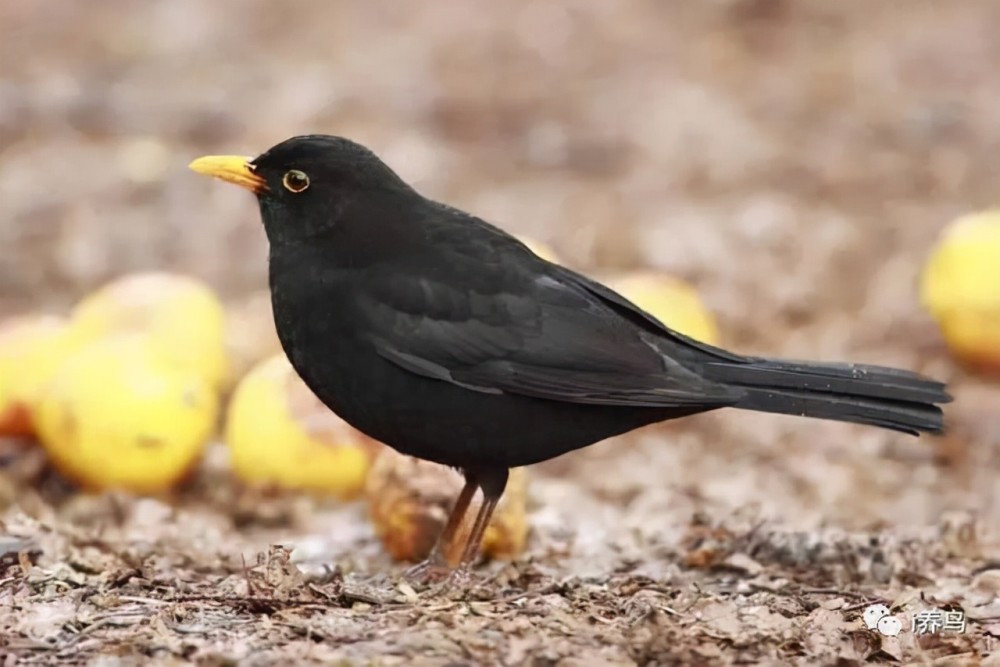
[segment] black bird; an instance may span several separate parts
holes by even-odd
[[[463,568],[476,557],[483,532],[506,484],[510,468],[537,463],[648,424],[726,407],[857,423],[913,434],[943,432],[941,404],[951,401],[944,384],[904,370],[867,365],[802,362],[743,356],[696,341],[672,330],[612,290],[576,272],[539,258],[517,239],[477,217],[421,196],[366,147],[337,136],[311,135],[290,138],[256,157],[206,157],[193,161],[191,169],[243,186],[256,194],[270,247],[269,278],[276,329],[290,362],[307,385],[335,413],[361,431],[403,453],[459,469],[467,480],[424,571],[442,569],[442,547],[454,539],[477,487],[485,496],[463,551]]]

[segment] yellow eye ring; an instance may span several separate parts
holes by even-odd
[[[284,187],[291,192],[296,193],[300,193],[307,189],[310,184],[310,180],[307,174],[299,170],[289,170],[283,177],[282,182]]]

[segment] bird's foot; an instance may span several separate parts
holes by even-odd
[[[448,597],[463,596],[472,588],[474,583],[471,571],[466,565],[461,565],[451,570],[427,592],[433,597],[442,596]]]
[[[434,596],[443,595],[449,595],[465,592],[472,588],[474,583],[471,570],[467,564],[451,567],[446,563],[429,559],[409,569],[404,573],[404,577],[410,584],[420,584],[427,587],[427,592]]]
[[[406,570],[403,575],[406,580],[412,583],[429,584],[444,581],[448,579],[455,571],[447,564],[442,557],[432,555],[422,562]]]
[[[463,564],[451,571],[451,572],[443,582],[443,586],[447,591],[464,590],[470,588],[473,582],[472,574],[468,565]]]

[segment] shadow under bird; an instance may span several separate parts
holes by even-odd
[[[460,569],[468,567],[477,555],[483,532],[505,488],[510,468],[537,463],[652,423],[727,407],[863,424],[913,434],[943,431],[942,404],[951,400],[943,384],[908,371],[869,365],[803,362],[743,356],[692,339],[670,329],[619,294],[577,272],[539,258],[517,239],[479,218],[420,195],[366,147],[340,137],[307,134],[283,141],[255,158],[215,155],[194,160],[191,169],[244,187],[255,193],[269,244],[269,279],[276,330],[289,360],[309,388],[344,421],[402,453],[459,469],[466,481],[433,552],[414,574],[428,576],[445,572],[444,547],[454,541],[477,488],[484,496],[461,556]]]

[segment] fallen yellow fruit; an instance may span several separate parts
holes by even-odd
[[[86,488],[96,490],[115,488],[142,493],[153,493],[166,490],[181,480],[196,464],[205,443],[213,432],[218,414],[218,396],[201,377],[184,373],[162,359],[145,335],[122,334],[104,338],[88,345],[73,355],[59,370],[43,393],[37,407],[35,421],[40,438],[54,465],[66,476]]]
[[[324,406],[310,391],[294,371],[284,354],[279,354],[255,366],[236,387],[229,407],[225,432],[233,470],[240,478],[251,485],[316,493],[348,500],[360,496],[374,453],[382,446],[354,429]]]
[[[70,336],[66,320],[60,317],[45,315],[33,315],[13,318],[0,324],[0,435],[23,437],[31,437],[34,433],[31,415],[40,392],[52,378],[60,366],[77,347]]]
[[[550,262],[558,263],[560,261],[559,257],[553,249],[548,245],[531,238],[521,236],[517,238],[530,249],[533,253]]]
[[[233,304],[228,304],[226,315],[227,319],[225,344],[228,367],[224,390],[231,391],[250,370],[260,362],[282,352],[273,319],[270,290],[264,290],[253,294]]]
[[[369,515],[377,535],[390,555],[396,560],[414,562],[420,561],[428,556],[463,485],[462,475],[447,467],[405,456],[386,446],[375,462],[365,487],[365,494],[369,507]],[[511,469],[507,488],[484,534],[481,553],[493,558],[511,560],[524,551],[528,535],[527,506],[527,473],[525,468]],[[477,495],[466,516],[463,528],[444,554],[452,565],[457,564],[475,513],[481,501],[481,495]]]
[[[694,339],[716,346],[719,341],[719,332],[714,317],[701,301],[697,292],[692,286],[675,277],[651,271],[645,271],[618,276],[610,281],[607,285],[659,320],[668,327]]]
[[[980,371],[1000,374],[1000,208],[959,217],[946,227],[932,252],[921,276],[920,297],[922,303],[938,323],[949,349],[960,361]]]
[[[149,335],[162,359],[182,370],[202,377],[214,388],[221,387],[226,378],[225,325],[225,312],[218,298],[210,288],[194,278],[168,273],[153,272],[127,275],[103,286],[83,299],[72,311],[71,326],[78,340],[89,342],[114,333],[142,332]]]

